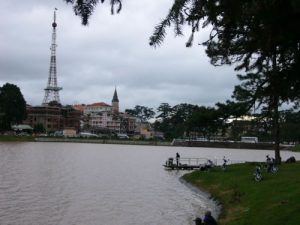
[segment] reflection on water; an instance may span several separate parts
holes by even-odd
[[[207,194],[192,191],[178,179],[184,171],[167,171],[161,166],[168,157],[173,156],[179,151],[182,157],[197,157],[220,158],[224,155],[233,160],[264,160],[264,155],[274,153],[270,151],[249,151],[218,149],[167,147],[115,145],[56,143],[1,143],[0,148],[0,225],[7,225],[94,225],[98,224],[113,225],[147,225],[170,224],[174,225],[191,224],[196,215],[202,215],[206,209],[214,209],[214,203],[207,199]],[[292,153],[282,152],[283,159],[289,157]],[[293,154],[299,159],[300,155]]]

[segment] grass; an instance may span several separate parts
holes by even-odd
[[[23,142],[34,141],[34,137],[30,136],[22,136],[6,135],[0,135],[0,142]]]
[[[222,211],[219,220],[219,224],[224,225],[287,225],[292,225],[299,224],[300,218],[300,162],[289,164],[283,163],[276,174],[272,174],[263,172],[263,180],[260,182],[256,182],[253,175],[255,168],[255,164],[246,164],[230,165],[226,171],[224,172],[217,168],[209,172],[196,171],[185,175],[184,179],[198,187],[207,191],[222,204]]]
[[[300,145],[297,145],[293,147],[292,150],[292,151],[296,152],[300,152]]]

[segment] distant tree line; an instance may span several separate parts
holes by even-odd
[[[270,118],[267,111],[263,111],[258,114],[245,113],[247,105],[230,101],[223,103],[218,103],[213,107],[200,106],[191,104],[183,103],[173,106],[167,103],[161,103],[155,110],[146,106],[137,105],[132,109],[126,109],[125,112],[139,118],[142,123],[147,123],[152,119],[152,123],[153,129],[164,133],[166,139],[172,140],[174,138],[184,137],[187,138],[193,138],[197,135],[209,139],[213,137],[225,137],[234,140],[240,140],[241,135],[248,136],[257,136],[262,141],[272,141],[274,134],[272,117]],[[0,131],[10,130],[12,125],[21,124],[26,118],[26,102],[19,88],[13,84],[5,83],[0,89]],[[279,124],[281,132],[280,139],[281,142],[300,142],[300,111],[294,110],[279,111]],[[40,123],[34,127],[34,132],[44,132],[44,128]],[[245,115],[252,116],[253,119],[248,121],[242,120],[234,120]]]
[[[228,139],[236,141],[240,140],[241,136],[254,136],[258,137],[260,141],[271,142],[273,141],[274,132],[272,121],[264,111],[253,114],[249,113],[245,114],[245,105],[228,101],[225,103],[218,103],[213,107],[200,106],[184,103],[172,106],[167,103],[161,103],[155,112],[152,108],[138,105],[131,109],[125,109],[126,113],[130,114],[138,118],[143,122],[148,122],[148,120],[155,118],[152,124],[154,130],[157,131],[163,132],[166,139],[171,140],[174,138],[190,138],[203,137],[209,139],[213,138]],[[300,142],[300,111],[292,110],[284,110],[279,112],[280,117],[279,124],[281,129],[280,142],[291,142],[295,143]],[[241,119],[241,117],[247,115],[250,119]]]

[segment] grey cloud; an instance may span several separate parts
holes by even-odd
[[[167,102],[173,105],[181,103],[188,103],[202,105],[212,105],[219,101],[224,101],[230,97],[234,86],[237,82],[233,69],[228,67],[214,67],[210,64],[202,46],[196,45],[206,39],[208,32],[204,31],[196,35],[193,48],[185,48],[185,42],[188,38],[189,28],[183,29],[187,36],[174,38],[173,29],[169,29],[165,42],[160,48],[154,49],[148,45],[148,39],[155,26],[166,14],[171,3],[167,1],[138,0],[124,1],[123,10],[119,15],[111,16],[108,4],[100,5],[91,17],[90,24],[86,27],[81,25],[80,18],[75,16],[70,5],[66,5],[62,0],[50,1],[31,0],[25,1],[10,0],[0,2],[0,12],[5,20],[0,20],[0,26],[3,31],[0,35],[0,86],[7,82],[18,84],[28,104],[38,105],[42,102],[49,71],[51,35],[51,26],[54,7],[58,7],[57,18],[57,59],[58,85],[64,88],[60,93],[62,104],[104,102],[110,103],[115,86],[117,86],[121,109],[131,108],[138,104],[156,108],[163,102]]]

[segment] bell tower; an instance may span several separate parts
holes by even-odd
[[[119,112],[119,101],[116,88],[115,89],[112,101],[112,111],[114,114],[118,114]]]

